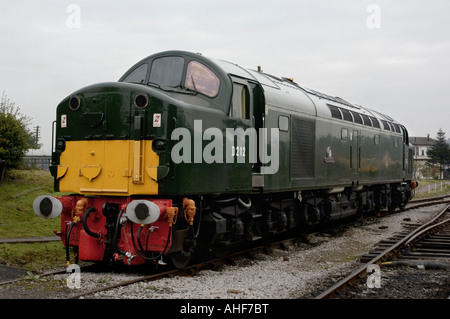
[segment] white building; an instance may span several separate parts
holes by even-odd
[[[414,178],[418,179],[431,178],[432,176],[431,167],[429,174],[426,173],[427,169],[425,165],[426,161],[429,159],[428,155],[428,151],[437,141],[430,137],[429,133],[427,137],[410,137],[409,141],[413,145],[414,149]]]

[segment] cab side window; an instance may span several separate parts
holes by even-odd
[[[233,90],[232,105],[231,116],[239,118],[248,119],[250,118],[250,99],[249,92],[247,86],[237,83],[233,83]]]
[[[219,92],[220,82],[219,78],[207,67],[199,62],[195,61],[191,61],[187,66],[185,82],[185,87],[190,90],[200,93],[212,98],[217,96]]]

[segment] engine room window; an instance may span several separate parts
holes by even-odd
[[[196,61],[191,61],[188,65],[186,74],[185,87],[189,89],[205,95],[209,97],[216,97],[219,91],[220,82],[219,78],[206,66]]]
[[[152,64],[149,82],[159,85],[163,87],[176,87],[180,86],[184,67],[184,59],[181,57],[162,57],[154,60]]]
[[[344,142],[345,141],[349,139],[349,136],[348,129],[344,128],[341,131],[341,138]]]
[[[331,114],[333,118],[342,119],[342,117],[341,113],[338,108],[339,107],[337,107],[333,105],[327,104],[331,112]]]
[[[281,116],[280,114],[279,119],[279,127],[280,131],[284,131],[287,132],[289,128],[289,118],[286,116]]]
[[[373,127],[380,128],[380,125],[378,120],[374,117],[370,117],[370,118],[372,121]]]
[[[352,116],[348,110],[344,109],[341,108],[341,111],[343,115],[344,119],[344,120],[348,121],[353,122],[353,120]]]
[[[384,129],[390,131],[390,127],[388,123],[389,122],[384,121],[383,119],[382,122]]]
[[[367,115],[363,114],[361,114],[361,116],[363,119],[364,125],[368,126],[372,126],[372,124],[369,117]]]
[[[247,87],[241,84],[234,83],[233,86],[232,109],[232,116],[237,118],[250,119],[250,107],[249,95]]]
[[[374,134],[374,144],[377,145],[380,143],[380,135],[376,134],[375,136]]]
[[[351,112],[353,116],[354,120],[354,122],[361,124],[363,124],[362,118],[361,118],[360,114],[355,112]]]
[[[139,66],[128,75],[123,81],[123,82],[134,83],[139,83],[141,84],[145,82],[146,77],[148,68],[148,64],[145,63]]]
[[[401,133],[401,132],[400,128],[398,124],[392,123],[393,126],[395,130],[395,132],[400,133]]]

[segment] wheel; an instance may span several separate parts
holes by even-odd
[[[218,242],[213,244],[211,249],[214,256],[218,258],[220,258],[226,256],[230,251],[230,246],[226,243],[225,243]]]
[[[191,261],[191,257],[192,255],[190,252],[188,253],[180,251],[176,251],[178,252],[174,252],[169,255],[170,261],[173,266],[178,269],[182,269],[186,267],[189,263]]]

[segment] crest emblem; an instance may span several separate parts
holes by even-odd
[[[334,163],[335,161],[335,160],[332,154],[332,149],[331,147],[327,147],[326,154],[326,156],[324,158],[324,162],[327,163]]]

